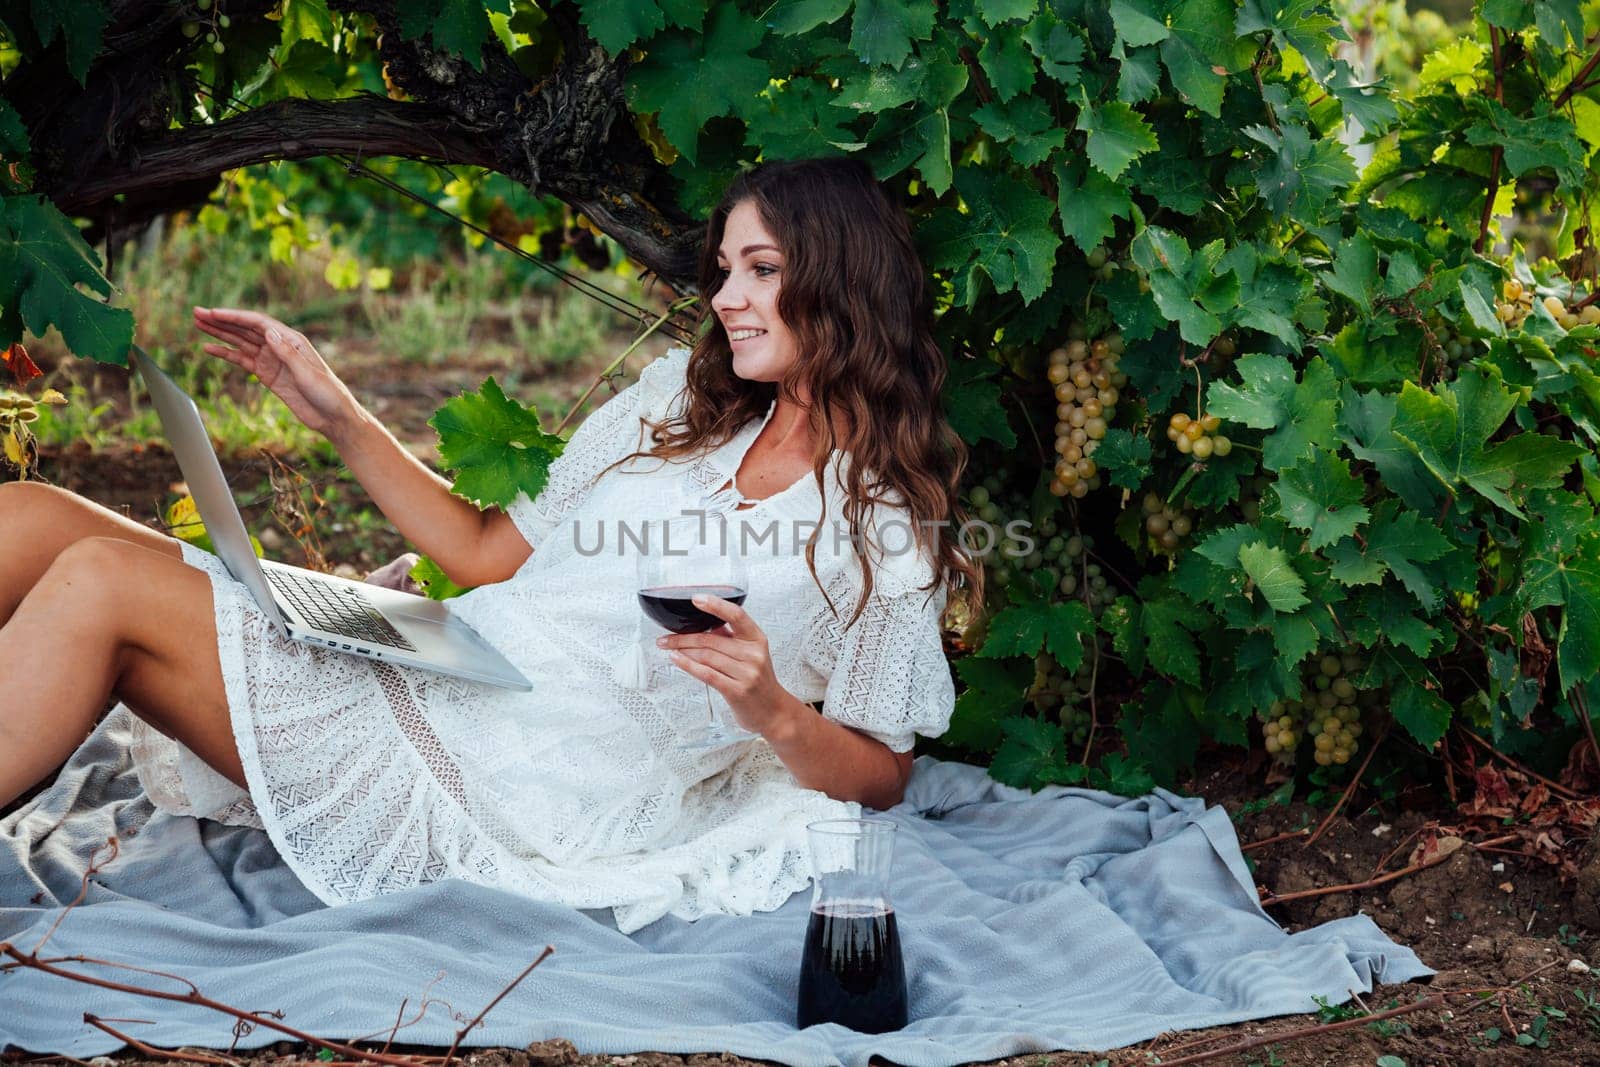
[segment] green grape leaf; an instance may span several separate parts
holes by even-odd
[[[987,25],[994,27],[1006,22],[1032,18],[1038,10],[1038,0],[976,0],[976,7],[979,15]]]
[[[1248,245],[1238,245],[1222,259],[1219,269],[1233,266],[1240,280],[1236,304],[1229,318],[1232,323],[1273,335],[1293,349],[1301,348],[1302,339],[1293,317],[1300,307],[1302,300],[1310,294],[1310,277],[1283,262],[1254,263],[1255,250]]]
[[[1041,162],[1064,143],[1066,131],[1056,125],[1044,99],[1030,96],[1017,101],[1009,106],[991,102],[974,110],[973,117],[982,129],[998,142],[1010,145],[1009,150],[1014,159],[1023,166],[1032,166]]]
[[[1389,570],[1429,613],[1437,609],[1440,601],[1438,589],[1418,564],[1442,559],[1450,549],[1450,543],[1437,528],[1417,513],[1401,510],[1395,502],[1389,501],[1379,507],[1369,531],[1367,546],[1367,555],[1382,558]]]
[[[452,599],[470,591],[470,587],[461,586],[451,581],[438,564],[427,555],[421,555],[408,573],[429,599],[438,600]]]
[[[1480,67],[1487,54],[1487,48],[1469,37],[1458,37],[1429,54],[1424,60],[1420,72],[1420,80],[1423,87],[1428,88],[1447,82],[1457,94],[1465,96],[1474,90],[1480,76]]]
[[[1153,46],[1128,50],[1118,70],[1117,99],[1127,104],[1146,102],[1157,96],[1161,85],[1161,71],[1158,48]],[[1137,172],[1134,180],[1130,183],[1144,191],[1144,182],[1137,180]]]
[[[1534,116],[1524,118],[1515,115],[1488,96],[1480,95],[1469,98],[1470,107],[1482,116],[1482,120],[1467,128],[1464,135],[1468,144],[1500,147],[1509,177],[1520,177],[1529,172],[1547,167],[1554,171],[1563,186],[1576,187],[1582,184],[1586,154],[1571,119],[1562,113],[1550,113],[1542,101],[1536,105]]]
[[[951,360],[943,395],[944,411],[951,426],[968,444],[975,445],[986,438],[997,442],[1006,448],[1013,448],[1018,440],[1008,421],[1001,399],[1001,389],[992,376],[999,368],[987,359]]]
[[[1043,647],[1070,673],[1080,667],[1084,654],[1083,637],[1094,630],[1094,621],[1087,608],[1080,600],[1049,603],[1025,593],[1020,593],[1012,586],[1014,603],[996,613],[990,621],[987,636],[977,655],[983,658],[1002,658],[1019,655],[1036,655]]]
[[[1194,640],[1184,623],[1192,609],[1187,602],[1171,596],[1150,596],[1141,600],[1123,595],[1102,616],[1102,625],[1112,637],[1113,646],[1133,671],[1141,671],[1146,663],[1161,673],[1196,686],[1200,684],[1199,656]],[[1147,592],[1149,587],[1141,587],[1141,592]]]
[[[1146,655],[1150,664],[1161,673],[1196,686],[1200,684],[1199,658],[1195,642],[1184,624],[1192,609],[1183,600],[1162,598],[1144,601],[1140,624],[1147,642]]]
[[[935,0],[856,0],[849,48],[867,65],[884,64],[899,69],[912,52],[912,40],[928,40],[932,35],[936,11]]]
[[[947,110],[941,109],[926,113],[893,111],[882,114],[869,135],[865,155],[879,178],[889,177],[914,164],[931,191],[940,196],[949,190],[953,179],[949,116]]]
[[[1082,38],[1046,10],[1023,28],[1023,38],[1039,63],[1040,70],[1049,78],[1062,85],[1073,86],[1078,85],[1081,75],[1081,64],[1085,51]]]
[[[1157,782],[1143,762],[1119,752],[1112,752],[1103,757],[1089,777],[1090,786],[1119,796],[1138,797],[1148,794],[1156,787]],[[1163,753],[1171,760],[1172,736],[1169,732],[1165,737],[1167,752]],[[1192,761],[1192,750],[1184,762]],[[1167,776],[1169,781],[1176,774]]]
[[[1586,44],[1581,6],[1578,0],[1541,0],[1533,5],[1534,20],[1540,37],[1558,51],[1567,50],[1569,38],[1573,45],[1581,48]]]
[[[969,277],[979,271],[988,276],[999,294],[1016,288],[1025,302],[1033,302],[1049,287],[1061,238],[1052,221],[1056,205],[1033,187],[1003,173],[968,167],[956,173],[955,187],[970,211],[966,214],[946,210],[932,216],[919,232],[929,266],[936,268],[958,268]],[[975,294],[969,280],[968,303]]]
[[[1024,40],[1024,29],[1020,26],[1009,25],[993,29],[978,53],[979,64],[987,75],[998,99],[1003,103],[1009,101],[1032,86],[1035,74],[1034,60]]]
[[[1142,638],[1141,621],[1142,609],[1138,601],[1124,594],[1103,609],[1100,619],[1100,627],[1111,636],[1114,648],[1130,671],[1137,675],[1143,671],[1145,666],[1145,644]]]
[[[488,16],[490,9],[509,15],[509,0],[494,0],[488,4],[480,0],[400,0],[396,5],[402,37],[412,40],[428,36],[437,49],[463,58],[476,69],[482,70],[482,46],[494,34]]]
[[[1001,722],[1021,711],[1026,692],[1031,683],[1033,668],[1031,661],[1019,658],[1011,660],[984,659],[974,656],[962,656],[954,662],[955,672],[966,687],[957,698],[949,727],[941,740],[975,752],[991,754],[1002,741]]]
[[[834,106],[872,113],[885,112],[915,101],[940,109],[948,107],[967,86],[970,75],[968,69],[960,63],[913,55],[899,70],[881,66],[857,70],[854,77],[844,79]]]
[[[1492,336],[1506,337],[1506,327],[1494,310],[1492,293],[1486,296],[1477,279],[1464,275],[1460,278],[1459,291],[1465,308],[1474,325]]]
[[[1450,549],[1449,541],[1435,527],[1416,512],[1402,510],[1397,501],[1389,500],[1379,505],[1374,513],[1364,549],[1353,539],[1342,541],[1327,554],[1332,563],[1331,576],[1340,583],[1351,586],[1380,583],[1385,574],[1393,573],[1428,613],[1437,609],[1440,598],[1438,590],[1419,564],[1440,560]]]
[[[549,467],[566,446],[560,437],[543,431],[536,411],[507,398],[493,377],[489,377],[477,393],[466,392],[446,402],[428,422],[438,432],[440,464],[457,473],[452,491],[482,508],[509,506],[522,492],[535,499],[546,484]]]
[[[20,161],[27,158],[30,151],[30,143],[26,129],[19,114],[9,102],[0,98],[0,157],[13,161]]]
[[[1292,526],[1309,532],[1309,545],[1313,550],[1329,546],[1355,533],[1358,527],[1370,517],[1370,512],[1361,502],[1365,494],[1365,486],[1361,479],[1351,474],[1348,463],[1342,458],[1324,449],[1314,448],[1309,460],[1301,460],[1294,466],[1281,472],[1273,487],[1279,499],[1281,514]]]
[[[685,159],[694,163],[700,128],[711,118],[751,110],[759,103],[758,93],[767,86],[771,75],[767,63],[750,55],[763,36],[763,26],[731,5],[719,5],[708,19],[704,33],[670,32],[653,41],[648,55],[629,70],[627,92],[630,107],[636,112],[655,113],[661,130]]]
[[[1109,13],[1119,39],[1129,47],[1151,45],[1166,40],[1171,34],[1158,8],[1147,0],[1110,0]]]
[[[1239,550],[1238,560],[1256,588],[1274,611],[1282,613],[1291,612],[1311,602],[1305,594],[1305,581],[1294,569],[1287,553],[1281,548],[1257,542],[1244,545]]]
[[[1236,38],[1229,23],[1235,9],[1231,0],[1183,0],[1172,12],[1171,36],[1160,43],[1160,54],[1174,87],[1181,97],[1203,112],[1214,117],[1220,117],[1227,72],[1238,67],[1238,57],[1234,55]]]
[[[1192,253],[1182,235],[1156,226],[1147,226],[1134,240],[1131,249],[1133,261],[1145,273],[1156,303],[1163,315],[1176,324],[1183,339],[1191,344],[1205,345],[1222,330],[1222,321],[1215,311],[1237,305],[1238,279],[1231,271],[1219,277],[1215,270],[1222,255],[1222,244],[1217,240]]]
[[[1263,443],[1263,465],[1274,472],[1294,465],[1314,447],[1333,447],[1338,439],[1335,430],[1339,404],[1332,370],[1321,358],[1308,362],[1300,382],[1296,385],[1293,367],[1282,357],[1251,353],[1236,361],[1235,368],[1241,379],[1240,386],[1213,380],[1207,392],[1207,411],[1226,420],[1238,421],[1251,428],[1271,430]]]
[[[1390,87],[1382,82],[1364,83],[1359,80],[1353,68],[1343,60],[1337,60],[1334,65],[1334,73],[1327,83],[1328,91],[1338,99],[1345,115],[1358,123],[1364,134],[1363,140],[1368,140],[1387,131],[1399,115]]]
[[[821,25],[834,23],[851,8],[853,0],[776,0],[766,14],[767,25],[778,35],[791,36],[805,33]]]
[[[1068,778],[1071,766],[1066,733],[1060,724],[1022,716],[1012,716],[1003,721],[1002,728],[1004,738],[988,769],[990,776],[1000,783],[1031,790]]]
[[[104,362],[125,365],[133,338],[133,318],[130,310],[112,307],[77,288],[81,286],[107,297],[113,289],[102,273],[97,254],[86,244],[75,225],[50,203],[35,194],[0,198],[0,279],[10,281],[15,302],[7,301],[8,308],[14,308],[31,332],[42,336],[52,324],[60,331],[70,351]]]
[[[1378,263],[1377,251],[1364,233],[1358,233],[1340,242],[1335,253],[1333,269],[1322,275],[1328,287],[1348,298],[1363,315],[1370,312],[1373,299],[1379,290]]]
[[[1318,82],[1325,80],[1330,72],[1329,50],[1333,44],[1348,39],[1337,18],[1332,16],[1323,0],[1243,0],[1236,19],[1235,32],[1239,36],[1265,32],[1279,49],[1292,49],[1299,54]]]
[[[802,159],[837,154],[842,147],[854,143],[857,139],[847,126],[853,117],[850,112],[834,105],[831,89],[813,79],[796,77],[785,82],[782,87],[770,87],[762,102],[755,105],[746,113],[748,127],[747,144],[760,150],[767,159]]]
[[[1280,659],[1284,662],[1292,664],[1300,663],[1317,648],[1322,639],[1316,621],[1305,608],[1292,614],[1274,616],[1269,628]]]
[[[1085,150],[1090,163],[1108,178],[1117,179],[1134,159],[1159,147],[1155,132],[1133,108],[1120,101],[1110,101],[1094,106],[1085,95],[1082,99],[1076,128],[1087,135]]]
[[[1341,418],[1347,430],[1342,436],[1346,444],[1357,458],[1372,464],[1377,469],[1385,487],[1395,492],[1409,507],[1425,513],[1436,512],[1441,496],[1437,483],[1411,449],[1394,434],[1392,429],[1396,412],[1396,397],[1375,392],[1363,393],[1348,384],[1341,390]]]
[[[111,16],[109,5],[101,0],[35,0],[31,6],[33,25],[42,46],[49,47],[59,34],[63,42],[68,70],[81,85],[85,85],[89,68],[100,49],[105,28],[109,24]]]
[[[330,47],[334,44],[335,30],[332,16],[328,10],[325,0],[285,0],[281,21],[280,46],[286,53],[299,41],[311,41]]]
[[[1513,515],[1524,516],[1510,492],[1555,485],[1584,451],[1578,444],[1540,434],[1522,433],[1491,447],[1487,444],[1517,404],[1517,396],[1506,389],[1499,369],[1491,365],[1476,364],[1462,368],[1456,379],[1427,392],[1407,381],[1397,402],[1393,430],[1396,436],[1412,448],[1430,472],[1453,492],[1464,485]]]
[[[1157,329],[1167,324],[1151,293],[1141,291],[1137,272],[1124,270],[1116,272],[1111,279],[1098,287],[1125,339],[1131,341],[1144,341],[1153,338]],[[1175,375],[1168,374],[1157,379],[1144,381],[1139,388],[1151,397],[1152,404],[1163,404],[1178,388]],[[1125,357],[1122,367],[1127,370],[1129,362]],[[1151,346],[1141,346],[1148,351]]]
[[[1313,140],[1308,129],[1300,124],[1285,123],[1277,131],[1263,124],[1242,127],[1244,135],[1268,148],[1271,154],[1261,162],[1257,180],[1257,194],[1275,214],[1313,219],[1319,209],[1357,180],[1354,162],[1337,137],[1327,136]]]
[[[1371,661],[1353,682],[1366,689],[1389,681],[1392,694],[1390,714],[1424,748],[1431,749],[1447,731],[1453,716],[1453,709],[1439,695],[1440,685],[1425,665],[1413,652],[1383,644],[1374,649]]]
[[[1563,689],[1567,689],[1600,673],[1600,535],[1595,532],[1593,510],[1572,493],[1538,493],[1532,502],[1540,519],[1528,524],[1527,547],[1521,566],[1521,580],[1518,596],[1518,611],[1553,605],[1564,605],[1557,646],[1557,664]]]
[[[1152,446],[1149,438],[1118,427],[1108,429],[1093,457],[1100,470],[1106,474],[1112,484],[1130,490],[1138,490],[1151,472]]]
[[[646,41],[669,24],[689,30],[697,30],[703,22],[707,6],[704,0],[634,0],[628,3],[616,3],[611,0],[576,0],[581,10],[581,20],[592,36],[611,54],[618,55],[636,43]]]
[[[1127,185],[1112,181],[1079,157],[1068,160],[1058,160],[1054,169],[1058,190],[1058,203],[1063,233],[1086,253],[1099,245],[1115,232],[1115,218],[1130,218],[1133,206]]]

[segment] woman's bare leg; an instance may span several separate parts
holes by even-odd
[[[89,535],[58,549],[0,630],[0,692],[0,809],[52,772],[91,731],[109,697],[123,699],[140,716],[179,741],[238,785],[245,781],[233,738],[220,669],[209,576],[181,562],[175,547],[151,531],[139,531],[157,539],[154,546],[118,536]],[[15,570],[0,583],[0,594],[19,581]],[[6,493],[0,506],[20,494]]]
[[[64,547],[88,537],[115,537],[182,559],[177,541],[69,491],[35,482],[4,482],[0,484],[0,626],[4,625]]]

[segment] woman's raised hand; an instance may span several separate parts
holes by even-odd
[[[268,315],[245,310],[194,307],[195,326],[226,344],[206,343],[203,350],[238,366],[255,376],[287,405],[291,412],[310,429],[327,435],[357,407],[353,396],[303,335]]]

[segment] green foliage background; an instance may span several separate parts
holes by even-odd
[[[1016,784],[1082,781],[1125,789],[1172,778],[1205,740],[1250,744],[1248,723],[1304,696],[1321,656],[1355,653],[1372,731],[1389,728],[1427,750],[1460,725],[1549,769],[1563,761],[1600,693],[1599,326],[1558,321],[1595,290],[1600,84],[1585,44],[1600,28],[1600,7],[1571,0],[1485,0],[1464,34],[1436,37],[1402,86],[1366,82],[1341,56],[1342,23],[1328,4],[1311,0],[775,0],[558,0],[575,4],[589,33],[611,53],[631,56],[626,104],[693,210],[703,210],[737,169],[755,160],[845,153],[865,159],[906,205],[941,299],[939,331],[952,361],[951,420],[975,448],[975,474],[1001,482],[1036,524],[1096,537],[1093,556],[1115,575],[1109,606],[1018,571],[996,589],[988,617],[971,620],[952,744]],[[109,291],[94,253],[31,184],[27,138],[14,110],[0,99],[0,184],[0,346],[54,324],[79,354],[120,363],[133,323],[94,298]],[[311,0],[284,0],[271,22],[241,19],[191,56],[194,77],[246,102],[383,90],[369,25]],[[1052,347],[1118,332],[1129,383],[1098,458],[1106,485],[1078,501],[1047,493],[1054,401],[1044,371]],[[400,0],[403,32],[481,65],[484,49],[503,49],[532,77],[558,60],[540,8],[526,0]],[[54,4],[0,4],[11,63],[54,59],[89,79],[106,13],[101,0]],[[1090,666],[1092,729],[1083,750],[1037,697],[1041,675]],[[1195,516],[1190,545],[1169,557],[1116,514],[1149,492]],[[1172,413],[1219,415],[1236,449],[1201,463],[1174,451],[1163,432]],[[1554,214],[1553,258],[1529,261],[1500,222],[1522,201]],[[1501,311],[1510,278],[1537,295],[1526,319]],[[1092,742],[1116,726],[1127,748],[1090,766]],[[177,122],[213,122],[221,109],[203,99]],[[1359,172],[1346,139],[1371,145],[1371,162]]]

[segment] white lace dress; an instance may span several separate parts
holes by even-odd
[[[804,825],[815,819],[856,815],[859,807],[801,787],[761,739],[710,751],[678,749],[675,725],[698,723],[706,714],[703,685],[668,662],[637,603],[633,560],[618,557],[614,527],[702,507],[752,531],[746,609],[768,636],[776,676],[789,693],[900,751],[947,728],[955,693],[938,631],[945,593],[918,591],[931,574],[926,558],[905,549],[911,535],[904,519],[875,522],[875,594],[861,618],[847,630],[861,578],[842,524],[840,477],[849,457],[837,453],[826,501],[811,475],[752,506],[733,487],[734,474],[766,420],[750,424],[725,445],[693,461],[633,460],[588,488],[593,476],[644,440],[640,415],[658,417],[680,400],[688,352],[678,349],[645,368],[637,384],[613,398],[576,431],[537,500],[520,497],[509,513],[535,551],[513,577],[454,600],[455,610],[535,682],[533,692],[515,692],[325,651],[283,639],[215,557],[185,546],[186,561],[211,573],[220,656],[234,732],[250,789],[243,792],[153,727],[135,724],[134,766],[156,806],[173,812],[262,827],[303,883],[328,904],[353,901],[455,876],[580,908],[610,908],[626,933],[669,913],[684,918],[771,910],[809,882]],[[803,547],[814,523],[822,523],[814,561],[837,610],[835,618],[807,567]]]

